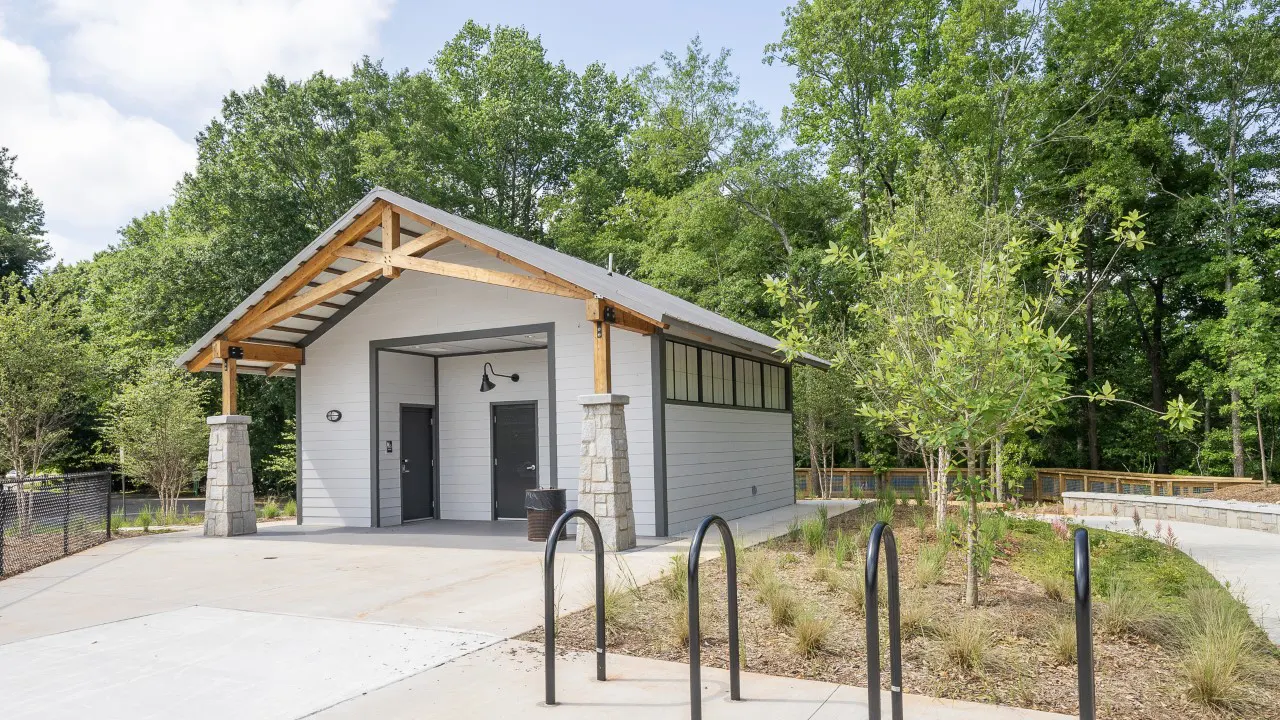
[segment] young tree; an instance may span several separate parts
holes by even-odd
[[[869,253],[856,253],[838,245],[829,249],[828,262],[858,267],[868,277],[868,295],[855,308],[868,339],[854,338],[838,360],[853,367],[852,376],[868,398],[859,411],[888,430],[910,437],[923,448],[938,449],[934,483],[940,523],[946,499],[945,480],[952,449],[960,453],[967,467],[957,481],[959,495],[968,502],[966,604],[977,606],[978,502],[987,495],[983,481],[974,473],[981,451],[1002,437],[1040,427],[1055,405],[1071,397],[1065,369],[1072,345],[1054,324],[1055,313],[1070,295],[1072,276],[1078,272],[1079,230],[1055,224],[1042,248],[1026,239],[1026,230],[1011,216],[987,206],[982,189],[966,181],[953,182],[934,166],[926,166],[910,197],[873,236]],[[797,301],[789,282],[769,280],[770,292],[793,308],[793,317],[779,322],[785,351],[792,357],[811,346],[806,316],[817,308],[813,301]],[[1138,217],[1130,217],[1116,232],[1125,244],[1140,250],[1143,243]],[[1179,399],[1165,416],[1169,422],[1186,425],[1195,412]],[[1028,289],[1025,281],[1039,270],[1045,279],[1041,289]],[[1100,400],[1115,400],[1109,386]],[[1042,268],[1037,256],[1042,253],[1048,257]]]
[[[178,493],[202,466],[208,447],[208,430],[201,406],[202,394],[198,381],[182,369],[162,361],[145,369],[137,380],[127,385],[111,403],[104,432],[105,438],[120,451],[124,473],[155,490],[159,496],[164,516],[175,515]]]
[[[71,422],[79,406],[78,399],[87,377],[89,364],[85,357],[86,352],[65,305],[48,301],[27,289],[15,274],[0,280],[0,476],[11,471],[20,479],[36,474],[67,436]],[[24,527],[31,509],[20,484],[17,499],[20,528]]]
[[[21,478],[38,472],[51,453],[66,436],[68,422],[77,408],[77,395],[86,381],[88,370],[86,352],[66,305],[49,301],[24,288],[15,276],[0,280],[0,468],[13,471]]]
[[[16,159],[5,147],[0,147],[0,278],[14,273],[23,280],[30,278],[41,264],[50,259],[52,253],[44,237],[44,208],[29,186],[16,173],[14,167]]]

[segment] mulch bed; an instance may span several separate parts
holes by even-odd
[[[1214,492],[1198,496],[1204,498],[1226,500],[1234,500],[1264,503],[1280,503],[1280,484],[1273,484],[1264,485],[1246,485],[1224,488]]]
[[[945,698],[991,703],[1078,715],[1075,665],[1055,663],[1046,632],[1053,623],[1071,620],[1073,609],[1069,603],[1048,598],[1042,588],[1013,569],[1009,560],[1019,552],[1017,534],[1011,534],[980,585],[979,608],[964,607],[964,552],[958,547],[949,554],[942,581],[919,589],[914,582],[919,546],[935,538],[931,526],[923,539],[912,523],[913,509],[900,505],[896,522],[904,605],[926,606],[936,631],[903,639],[904,685],[907,692]],[[815,655],[805,656],[798,650],[791,630],[776,628],[739,560],[740,619],[744,669],[758,673],[866,686],[865,616],[847,587],[861,581],[862,569],[849,562],[835,572],[834,582],[815,579],[815,562],[797,539],[783,538],[754,549],[775,566],[777,577],[799,597],[802,607],[832,622],[826,645]],[[1095,655],[1099,717],[1123,720],[1216,717],[1216,713],[1185,699],[1178,674],[1179,658],[1175,650],[1137,636],[1108,636],[1095,628]],[[686,611],[683,602],[671,599],[669,587],[660,580],[621,594],[608,623],[608,652],[687,663],[687,643],[680,638],[678,616]],[[702,568],[703,608],[703,664],[723,668],[727,666],[724,568],[710,548]],[[943,629],[977,614],[991,632],[992,658],[981,670],[964,670],[946,656]],[[589,608],[561,619],[560,648],[590,651],[594,648],[594,611]],[[874,520],[866,508],[831,518],[831,528],[863,533]],[[1280,691],[1262,689],[1261,702],[1248,713],[1249,718],[1280,718]],[[887,648],[887,630],[882,599],[881,641]],[[888,660],[884,649],[882,686],[888,689]],[[541,627],[523,639],[541,641]],[[1280,661],[1268,664],[1280,676]]]

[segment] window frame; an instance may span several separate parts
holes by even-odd
[[[792,367],[786,364],[774,362],[694,341],[663,335],[663,347],[660,357],[664,367],[657,369],[662,385],[662,400],[668,404],[721,409],[793,414],[793,396]],[[673,373],[675,369],[666,367],[667,359],[667,342],[696,349],[698,400],[684,400],[668,397],[668,392],[671,388],[668,383],[668,373]],[[704,400],[710,388],[704,388],[704,351],[718,353],[728,358],[729,377],[725,380],[732,397],[728,403],[720,403]],[[755,385],[760,405],[756,406],[738,404],[738,360],[758,363],[760,367]],[[783,374],[782,390],[784,408],[768,408],[768,367],[779,368]]]

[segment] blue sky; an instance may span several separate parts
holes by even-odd
[[[215,114],[221,97],[231,89],[247,89],[271,71],[296,80],[320,69],[341,75],[363,54],[383,59],[387,68],[421,69],[469,17],[483,24],[521,25],[541,37],[550,57],[578,70],[596,60],[621,73],[658,59],[664,50],[680,51],[693,36],[700,35],[707,49],[731,48],[733,70],[741,76],[742,94],[777,118],[790,96],[791,69],[762,63],[764,46],[781,36],[785,1],[607,3],[603,2],[542,3],[489,0],[462,2],[417,2],[397,0],[0,0],[0,113],[0,144],[19,156],[17,169],[45,202],[51,242],[60,259],[84,260],[114,241],[117,229],[135,215],[166,204],[176,182],[195,165],[194,135]]]

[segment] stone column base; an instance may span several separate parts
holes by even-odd
[[[605,548],[611,551],[626,550],[636,547],[636,539],[624,408],[629,402],[629,396],[614,394],[592,394],[578,397],[584,409],[580,465],[578,507],[590,512],[598,522]],[[594,549],[593,537],[587,528],[581,528],[577,534],[577,547],[583,550]]]
[[[204,536],[226,537],[256,533],[256,519],[248,428],[252,418],[239,415],[210,416],[207,420],[210,430],[204,525]]]

